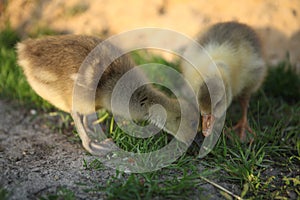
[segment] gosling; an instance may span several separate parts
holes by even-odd
[[[39,39],[29,39],[17,44],[18,63],[22,68],[27,79],[30,85],[37,94],[58,108],[68,113],[72,112],[72,98],[75,81],[78,76],[78,70],[83,62],[89,54],[102,40],[96,37],[77,35],[65,35],[61,36],[50,36]],[[187,144],[193,139],[194,133],[195,120],[186,119],[181,116],[181,109],[178,100],[171,98],[149,85],[143,85],[134,92],[130,99],[129,108],[131,116],[134,120],[147,120],[163,129],[174,136],[178,140]],[[111,101],[113,90],[118,81],[123,75],[134,67],[134,63],[128,55],[123,55],[111,63],[103,73],[96,89],[95,102],[85,101],[84,97],[78,106],[80,113],[86,115],[94,111],[88,108],[90,104],[94,103],[96,109],[104,108],[112,112]],[[106,57],[121,50],[111,44],[108,44],[94,62],[105,62]],[[164,125],[160,115],[158,117],[158,112],[150,108],[158,103],[166,109],[167,118]],[[141,82],[146,79],[143,73],[138,72],[134,74],[133,81]],[[118,115],[126,115],[125,110],[117,110]],[[184,133],[176,134],[179,128],[180,122]],[[117,99],[119,104],[125,105],[121,97]],[[96,64],[95,70],[105,70]],[[195,109],[191,109],[190,114],[193,115]],[[95,78],[92,73],[89,77]],[[87,138],[81,138],[82,140]]]
[[[225,114],[233,99],[238,99],[242,109],[242,117],[233,129],[238,135],[242,142],[248,141],[247,132],[253,136],[257,136],[248,125],[247,116],[248,105],[251,95],[261,86],[266,74],[266,66],[262,54],[262,50],[260,40],[258,36],[252,28],[244,24],[236,22],[226,22],[222,23],[218,23],[209,28],[206,32],[199,37],[197,41],[203,48],[201,52],[197,55],[199,62],[195,68],[183,62],[181,66],[184,76],[191,84],[198,97],[199,109],[201,113],[202,121],[202,132],[205,137],[211,134],[216,118]],[[215,115],[211,112],[214,108]],[[253,141],[253,137],[249,141]]]

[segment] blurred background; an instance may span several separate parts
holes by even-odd
[[[292,64],[300,72],[300,0],[254,0],[248,1],[216,0],[212,1],[200,0],[155,0],[151,1],[131,0],[124,1],[120,0],[109,1],[101,0],[29,0],[0,0],[0,29],[9,26],[19,34],[22,38],[39,36],[45,34],[54,34],[67,33],[97,35],[105,38],[111,35],[137,28],[146,27],[157,27],[168,28],[186,34],[187,36],[194,37],[206,27],[217,22],[233,20],[245,23],[255,28],[261,36],[265,50],[266,59],[270,65],[275,65],[280,61],[285,60],[288,54]]]

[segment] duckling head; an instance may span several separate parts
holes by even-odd
[[[202,132],[204,136],[209,136],[212,132],[216,118],[222,117],[225,113],[227,108],[232,101],[232,97],[231,90],[223,79],[217,76],[213,76],[204,80],[199,89],[198,98],[202,121]]]
[[[137,120],[149,120],[150,123],[164,130],[175,137],[178,140],[188,145],[193,140],[197,130],[199,118],[198,106],[190,103],[183,99],[178,99],[172,98],[155,88],[150,85],[144,85],[140,87],[131,95],[129,103],[129,112],[130,116],[126,116],[132,119]],[[125,116],[125,112],[123,114],[121,106],[119,111],[121,111],[123,116]]]

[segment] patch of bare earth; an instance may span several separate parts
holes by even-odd
[[[43,124],[43,115],[37,116],[30,115],[28,110],[18,108],[16,109],[11,105],[1,99],[0,104],[0,186],[9,191],[9,199],[32,199],[43,196],[50,193],[54,193],[60,188],[67,188],[73,191],[77,198],[81,198],[98,199],[105,194],[97,193],[90,194],[83,191],[83,190],[93,186],[92,181],[105,184],[110,175],[114,173],[114,169],[105,169],[101,171],[93,170],[88,170],[83,167],[83,160],[91,161],[93,157],[88,155],[78,142],[70,142],[67,135],[56,133],[48,127]],[[79,186],[80,183],[85,185]]]

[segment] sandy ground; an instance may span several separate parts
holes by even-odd
[[[71,142],[67,135],[56,133],[43,123],[44,117],[31,115],[29,111],[18,108],[16,109],[11,105],[4,101],[0,101],[0,185],[10,192],[10,199],[32,199],[50,193],[54,193],[61,187],[67,188],[75,192],[77,198],[82,199],[86,198],[90,199],[104,197],[102,193],[88,194],[82,191],[92,186],[91,181],[97,181],[104,184],[115,170],[111,169],[106,169],[101,171],[84,169],[83,164],[83,159],[89,162],[94,158],[88,155],[78,142]],[[79,183],[83,183],[87,185],[86,187],[76,185]]]
[[[14,0],[6,1],[0,0],[0,28],[9,21],[10,25],[15,29],[25,38],[39,31],[53,30],[59,33],[64,33],[98,35],[104,37],[110,36],[134,29],[146,27],[154,27],[170,29],[186,35],[193,38],[204,30],[206,27],[218,22],[233,20],[248,24],[256,30],[261,36],[267,61],[271,64],[275,64],[285,59],[287,51],[289,52],[291,61],[297,68],[300,74],[300,0],[250,0],[246,1],[230,0],[215,0],[211,1],[201,0],[155,0],[151,1],[135,0],[126,0],[128,1],[116,0],[112,1],[100,0],[96,1],[92,0],[46,0],[34,1]]]

